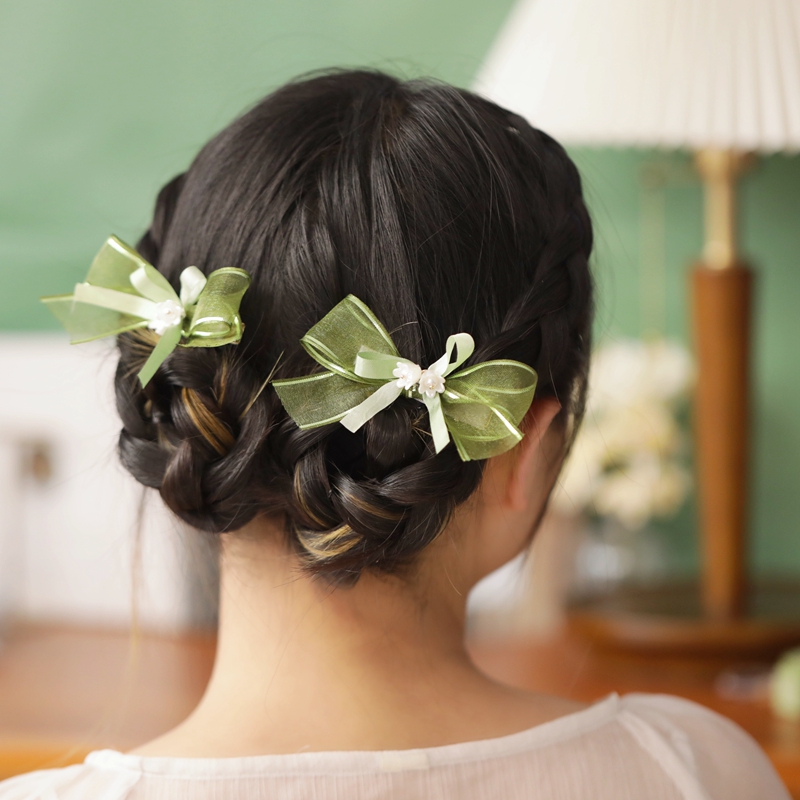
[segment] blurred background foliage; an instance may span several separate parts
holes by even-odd
[[[201,145],[245,108],[288,79],[306,71],[331,66],[370,66],[406,77],[428,75],[468,87],[513,0],[277,0],[1,0],[0,15],[0,331],[33,332],[57,327],[37,300],[39,295],[69,291],[109,232],[133,242],[147,226],[158,187],[187,166]],[[800,157],[773,156],[762,160],[742,182],[743,250],[759,269],[757,300],[752,546],[757,570],[800,573],[800,549],[796,545],[800,512],[800,267]],[[571,149],[583,175],[597,227],[595,270],[599,287],[598,339],[658,333],[689,340],[686,268],[701,249],[701,194],[685,153]],[[676,566],[690,570],[696,563],[692,508],[665,526]]]

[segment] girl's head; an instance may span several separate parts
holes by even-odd
[[[554,397],[562,407],[557,419],[564,443],[582,414],[590,344],[592,288],[588,265],[593,236],[576,169],[560,145],[519,117],[464,90],[425,81],[403,82],[378,72],[333,72],[289,84],[266,98],[207,144],[187,171],[166,185],[159,195],[152,226],[138,244],[139,251],[175,285],[183,268],[194,264],[206,273],[230,265],[249,271],[253,282],[240,307],[246,329],[239,345],[176,350],[143,391],[135,375],[153,345],[141,333],[122,334],[115,391],[123,425],[119,444],[123,463],[141,483],[158,489],[168,506],[190,525],[211,532],[235,531],[262,514],[283,522],[288,540],[308,570],[350,583],[366,568],[390,573],[408,564],[442,531],[455,509],[473,495],[481,483],[487,462],[463,462],[452,445],[435,455],[425,405],[403,396],[353,434],[338,423],[302,432],[287,415],[268,379],[305,375],[319,368],[299,344],[303,334],[349,292],[362,299],[390,332],[402,356],[426,365],[441,357],[448,334],[470,332],[477,345],[469,364],[502,357],[524,362],[538,371],[537,401]]]

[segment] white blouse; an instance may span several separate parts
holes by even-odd
[[[727,719],[695,703],[665,695],[632,694],[621,697],[614,694],[588,708],[521,732],[497,738],[422,749],[394,751],[318,752],[233,758],[190,758],[140,757],[107,750],[92,752],[83,764],[27,774],[0,783],[0,800],[387,800],[485,800],[789,800],[789,795],[767,758],[750,736]]]

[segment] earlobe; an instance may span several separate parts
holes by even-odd
[[[538,400],[534,400],[522,423],[521,428],[525,434],[522,440],[512,452],[516,455],[516,460],[510,472],[506,499],[509,507],[515,511],[524,511],[527,507],[533,491],[532,481],[542,472],[540,462],[547,456],[543,452],[542,444],[544,437],[561,408],[559,401],[552,396]]]

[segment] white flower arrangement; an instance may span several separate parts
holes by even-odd
[[[392,375],[398,379],[395,383],[399,389],[411,390],[416,386],[419,393],[431,398],[444,392],[445,384],[445,378],[435,368],[423,369],[416,364],[398,361],[397,368],[393,370]]]
[[[641,529],[653,518],[671,516],[681,508],[691,486],[691,476],[685,465],[686,434],[677,418],[693,381],[694,367],[688,351],[680,344],[662,339],[652,341],[620,340],[601,347],[595,354],[590,373],[586,416],[572,449],[553,497],[554,507],[563,513],[587,513],[614,518],[631,531]]]
[[[180,304],[170,299],[155,304],[155,316],[147,322],[147,327],[160,336],[163,336],[168,328],[178,324],[185,318],[186,314],[184,307]]]

